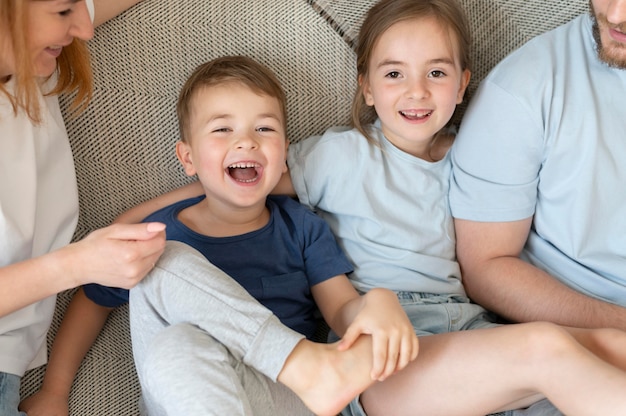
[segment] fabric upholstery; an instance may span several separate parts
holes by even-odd
[[[174,146],[179,136],[174,107],[178,92],[186,78],[198,64],[224,54],[246,54],[266,64],[276,72],[288,95],[288,133],[291,141],[298,141],[310,135],[322,133],[328,126],[348,123],[353,92],[356,85],[354,45],[362,18],[374,0],[171,0],[147,0],[98,28],[90,47],[93,59],[95,86],[94,98],[87,110],[76,117],[67,117],[66,121],[75,158],[81,208],[76,240],[95,229],[107,225],[120,213],[138,203],[188,182],[175,156]],[[587,11],[587,1],[579,0],[545,2],[540,0],[460,0],[469,13],[474,37],[474,69],[468,99],[484,75],[506,54],[534,36]],[[70,410],[72,416],[117,415],[138,415],[137,402],[140,392],[132,360],[128,324],[128,307],[113,312],[103,331],[81,367],[72,392]],[[30,394],[40,386],[44,368],[28,372],[23,381],[22,395]],[[60,294],[49,342],[53,339],[72,292]],[[61,106],[68,107],[66,96]]]

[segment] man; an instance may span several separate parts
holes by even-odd
[[[590,0],[590,13],[534,39],[501,62],[482,84],[464,118],[452,155],[454,165],[450,201],[457,229],[457,252],[468,293],[475,301],[513,321],[545,320],[576,327],[610,327],[626,330],[626,0]]]

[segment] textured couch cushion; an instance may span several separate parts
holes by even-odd
[[[178,135],[175,113],[175,104],[179,88],[197,64],[225,54],[246,54],[266,64],[276,72],[288,95],[288,135],[295,142],[333,125],[348,123],[352,96],[355,85],[355,56],[352,49],[364,14],[375,0],[242,0],[148,0],[97,29],[95,38],[90,44],[94,62],[95,88],[94,99],[87,111],[75,118],[67,118],[67,124],[76,162],[81,208],[76,238],[82,238],[90,231],[108,224],[121,212],[142,201],[188,182],[175,157],[174,148]],[[587,9],[587,1],[493,0],[462,0],[469,14],[474,35],[474,76],[469,89],[469,96],[489,69],[509,52],[533,36],[566,21]],[[133,365],[129,337],[127,307],[115,311],[85,361],[75,382],[70,405],[72,415],[136,415],[139,389]],[[44,371],[40,368],[29,373],[24,379],[22,393],[29,394],[39,386]],[[61,294],[50,337],[51,341],[72,292]]]

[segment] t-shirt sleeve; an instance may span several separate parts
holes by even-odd
[[[129,291],[126,289],[103,286],[98,284],[88,284],[83,286],[84,291],[86,296],[95,303],[101,306],[115,308],[123,305],[127,303],[129,298]]]
[[[97,284],[88,284],[83,286],[83,289],[86,296],[95,303],[101,306],[115,308],[123,305],[127,303],[129,298],[129,292],[127,289],[105,286]],[[142,222],[161,221],[166,220],[167,206],[147,216]]]
[[[450,206],[454,217],[468,220],[496,222],[521,220],[533,216],[536,204],[539,175],[543,154],[543,131],[537,111],[531,110],[522,100],[495,84],[485,81],[479,89],[465,115],[451,152],[453,168],[450,187]]]
[[[341,126],[330,128],[321,136],[313,136],[289,146],[287,161],[294,189],[300,202],[312,209],[322,208],[325,200],[333,201],[343,196],[342,182],[336,178],[350,177],[349,164],[342,163],[346,157],[359,157],[350,146],[349,142],[339,139],[348,128]]]
[[[306,272],[311,286],[319,283],[341,274],[348,274],[353,271],[353,267],[339,246],[334,236],[327,223],[321,218],[311,212],[306,212],[303,218],[305,234],[304,237],[305,241],[304,256]]]

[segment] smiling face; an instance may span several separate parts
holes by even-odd
[[[591,13],[594,18],[594,28],[593,26],[594,37],[598,46],[598,54],[601,60],[614,67],[626,70],[626,0],[590,0]]]
[[[260,94],[239,82],[231,81],[212,86],[203,87],[195,92],[191,100],[191,112],[188,120],[187,141],[177,143],[177,154],[188,175],[197,175],[202,184],[209,200],[213,201],[215,207],[221,206],[226,209],[254,207],[264,206],[266,197],[275,186],[287,167],[285,162],[287,145],[284,115],[278,99],[264,94]]]
[[[93,36],[93,26],[85,2],[81,0],[23,0],[28,2],[26,15],[28,31],[27,38],[27,44],[31,61],[33,65],[33,74],[44,77],[51,75],[57,67],[57,59],[61,53],[64,46],[69,45],[76,38],[89,41]],[[0,59],[0,77],[5,78],[15,74],[15,59],[9,38],[10,34],[2,30],[0,42],[2,46],[2,55]]]
[[[374,47],[368,66],[368,74],[360,79],[366,104],[374,107],[382,125],[382,130],[388,140],[403,151],[427,159],[429,146],[435,134],[445,126],[451,118],[457,104],[461,102],[470,77],[469,71],[460,68],[458,46],[454,36],[434,18],[422,18],[402,21],[394,24],[381,35]]]

